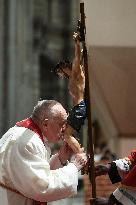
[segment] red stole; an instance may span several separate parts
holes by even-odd
[[[122,181],[122,184],[126,186],[136,188],[136,164],[129,172]]]
[[[132,186],[132,188],[136,188],[136,150],[133,150],[129,156],[128,157],[130,160],[132,168],[131,169],[129,172],[122,181],[122,184],[131,188]]]
[[[35,124],[31,118],[26,118],[28,119],[25,119],[21,121],[16,123],[17,126],[24,127],[33,131],[37,134],[44,144],[43,136],[41,131],[37,125]],[[33,205],[47,205],[47,202],[41,202],[33,200]]]

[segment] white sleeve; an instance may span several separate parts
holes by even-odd
[[[39,201],[47,201],[45,202],[53,201],[61,199],[72,196],[72,195],[76,194],[77,190],[78,178],[78,171],[76,167],[73,163],[69,163],[67,166],[55,170],[51,170],[47,157],[47,151],[39,138],[35,135],[29,139],[27,136],[26,139],[20,138],[17,141],[12,147],[10,151],[10,156],[9,154],[7,165],[8,163],[8,172],[11,180],[15,188],[19,191],[25,196],[33,199]]]
[[[128,161],[124,158],[125,159],[119,159],[115,161],[114,161],[116,165],[118,171],[118,175],[119,174],[121,178],[125,178],[123,177],[129,172],[130,168]]]

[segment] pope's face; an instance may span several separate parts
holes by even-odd
[[[49,142],[55,143],[59,141],[63,136],[64,132],[66,128],[67,113],[66,112],[64,108],[60,106],[59,111],[56,117],[48,119],[47,123],[46,124],[45,134]]]

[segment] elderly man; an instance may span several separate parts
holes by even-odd
[[[44,100],[38,102],[33,111],[31,117],[24,120],[16,123],[16,125],[8,130],[3,136],[0,140],[0,204],[5,205],[42,205],[46,202],[52,201],[68,197],[76,194],[77,185],[78,181],[78,171],[85,165],[87,160],[85,154],[81,148],[80,152],[74,155],[69,162],[67,161],[71,156],[71,150],[65,142],[59,152],[50,158],[50,154],[49,142],[54,143],[58,142],[59,139],[63,137],[66,126],[67,113],[61,104],[53,100]]]

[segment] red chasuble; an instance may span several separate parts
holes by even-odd
[[[28,118],[26,119],[16,123],[17,126],[24,127],[29,129],[36,133],[42,141],[44,144],[43,136],[41,131],[37,125],[35,124],[31,118]],[[47,205],[47,202],[43,202],[35,201],[34,199],[33,204],[34,205]]]

